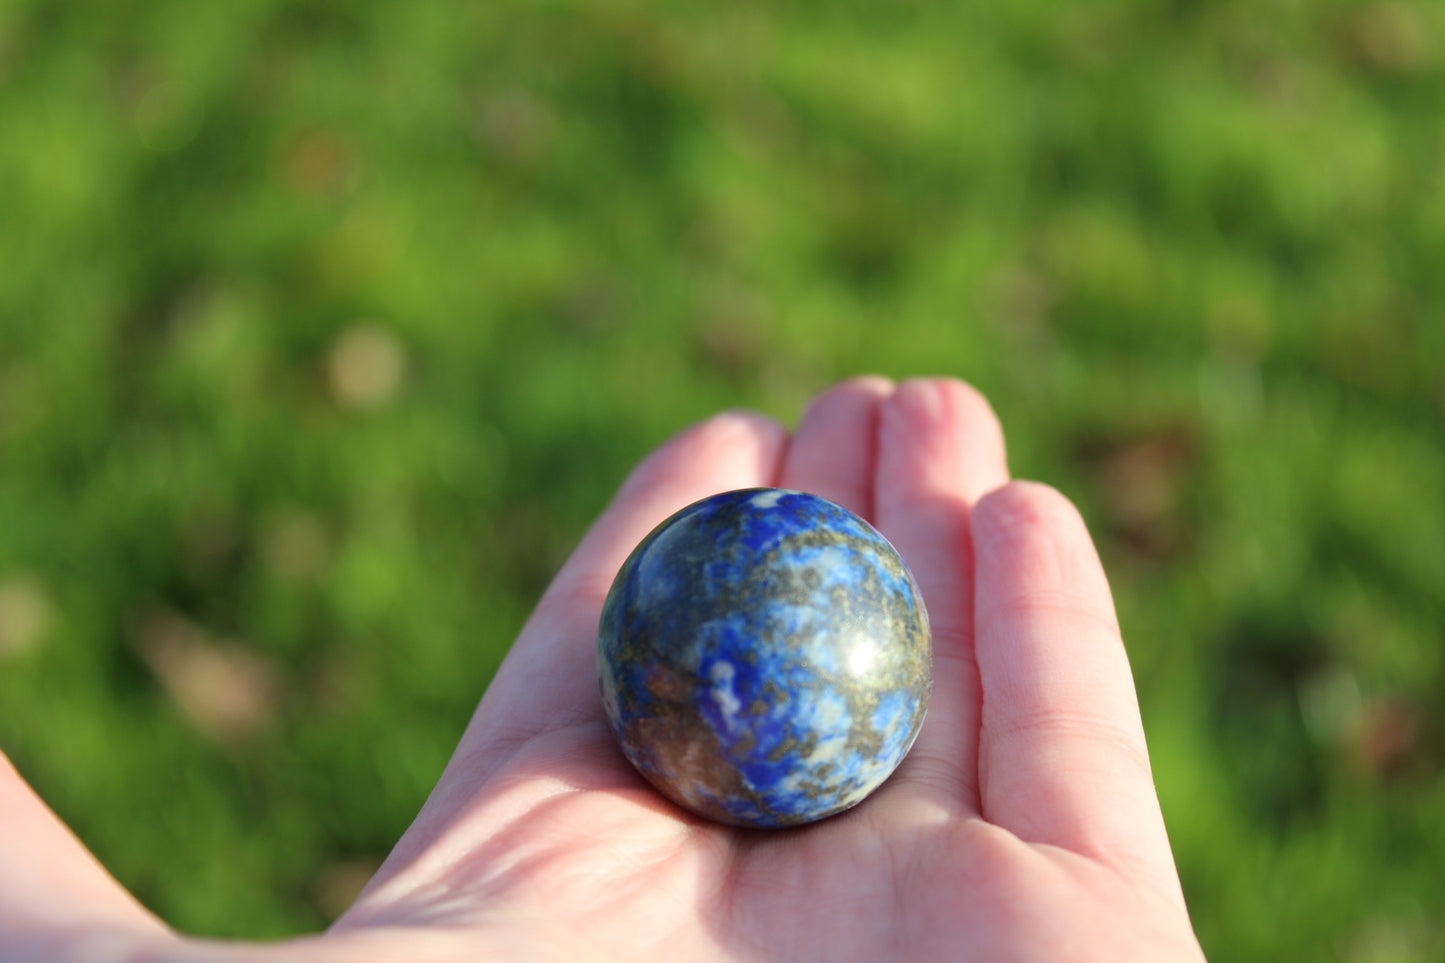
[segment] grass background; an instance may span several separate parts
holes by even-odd
[[[127,886],[176,925],[205,933],[266,938],[321,926],[340,909],[417,810],[510,640],[552,572],[631,464],[676,428],[725,406],[752,406],[792,422],[810,393],[857,371],[957,374],[990,394],[1009,434],[1014,472],[1054,482],[1082,505],[1114,581],[1182,875],[1204,947],[1215,960],[1418,961],[1445,959],[1445,368],[1445,7],[1437,3],[1249,0],[652,4],[619,0],[97,2],[0,2],[0,745]]]

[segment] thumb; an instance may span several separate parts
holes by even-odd
[[[33,791],[4,754],[0,752],[0,943],[5,961],[58,961],[126,958],[147,945],[159,946],[173,941],[170,931],[121,887]]]

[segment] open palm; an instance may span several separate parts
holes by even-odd
[[[1001,430],[983,398],[959,382],[939,379],[893,384],[872,377],[843,383],[815,399],[794,436],[761,416],[728,413],[695,426],[664,445],[637,469],[552,584],[499,672],[427,805],[353,908],[325,934],[266,946],[186,939],[167,930],[117,886],[7,766],[0,774],[0,960],[349,960],[700,959],[1199,960],[1156,798],[1129,669],[1102,570],[1077,512],[1050,488],[1008,480]],[[597,691],[594,642],[602,600],[624,557],[655,524],[683,505],[717,491],[767,485],[803,489],[833,499],[872,521],[903,554],[922,588],[934,627],[935,677],[931,710],[912,752],[888,783],[861,806],[821,823],[785,831],[738,830],[701,821],[661,798],[630,768],[611,739]]]

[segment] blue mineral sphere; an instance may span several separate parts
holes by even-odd
[[[819,496],[781,489],[751,489],[718,494],[685,507],[651,532],[623,564],[606,599],[599,630],[599,676],[608,719],[626,757],[665,797],[698,814],[723,823],[753,827],[784,827],[821,819],[857,805],[894,771],[917,737],[927,707],[932,677],[930,630],[921,595],[902,559],[885,538],[857,515]]]

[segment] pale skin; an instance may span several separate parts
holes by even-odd
[[[681,432],[637,467],[548,589],[492,683],[430,799],[355,905],[327,933],[265,945],[197,939],[175,933],[126,894],[0,756],[0,961],[735,960],[1202,961],[1191,927],[1153,783],[1134,687],[1105,576],[1085,527],[1071,504],[1048,486],[1010,480],[999,422],[978,392],[949,378],[894,383],[872,377],[842,382],[812,400],[795,433],[757,414],[724,413]],[[594,637],[602,600],[623,558],[654,525],[683,505],[721,490],[772,485],[813,491],[872,520],[906,558],[923,591],[934,629],[935,685],[927,721],[912,752],[888,783],[856,809],[812,826],[784,831],[736,830],[694,818],[659,797],[630,769],[608,732],[597,690]]]

